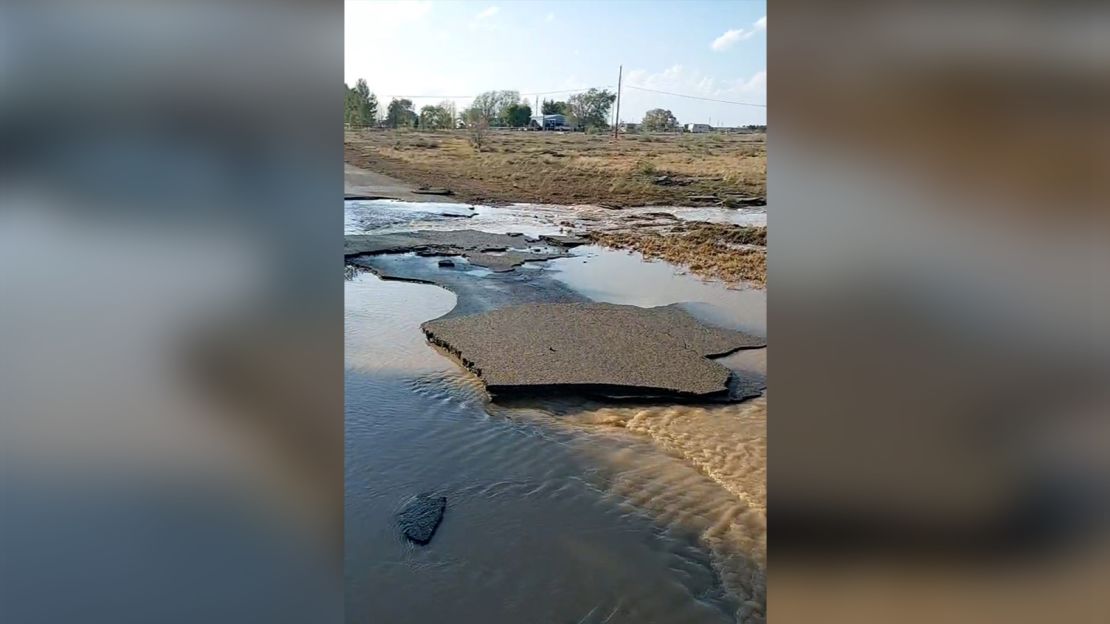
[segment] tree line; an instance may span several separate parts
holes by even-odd
[[[469,106],[458,112],[454,101],[446,100],[435,105],[425,105],[417,112],[411,100],[394,98],[382,109],[376,96],[370,90],[365,80],[359,79],[353,88],[345,85],[345,125],[356,128],[374,127],[431,129],[508,127],[521,128],[529,126],[534,111],[527,98],[522,100],[519,91],[505,90],[487,91],[476,96]],[[546,100],[539,102],[541,115],[563,115],[570,126],[585,129],[609,129],[609,114],[617,95],[607,90],[590,89],[584,92],[572,95],[564,101]],[[681,125],[670,110],[657,108],[646,112],[640,125],[641,130],[652,132],[671,132],[681,130]],[[751,129],[765,129],[765,126],[747,126]]]
[[[345,84],[345,124],[357,128],[373,127],[434,129],[467,128],[475,126],[521,128],[529,126],[534,109],[528,99],[522,99],[518,91],[502,90],[484,92],[475,97],[468,107],[458,111],[454,102],[446,100],[438,104],[424,106],[417,112],[412,101],[405,98],[393,98],[383,110],[375,94],[371,92],[365,80],[359,79],[353,88]],[[542,101],[540,108],[543,115],[561,114],[565,116],[569,125],[585,128],[608,128],[608,114],[617,96],[607,90],[591,89],[582,93],[572,95],[564,101]]]

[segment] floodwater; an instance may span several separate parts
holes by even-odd
[[[765,399],[722,405],[616,404],[575,397],[492,404],[476,378],[426,344],[419,323],[450,312],[457,295],[437,286],[383,280],[362,271],[346,283],[346,587],[350,622],[448,621],[455,622],[711,622],[760,621],[765,600]],[[688,276],[665,262],[648,263],[632,254],[586,247],[570,258],[542,263],[527,271],[548,273],[562,285],[592,300],[648,305],[690,302],[690,311],[707,322],[765,333],[762,291],[732,290]],[[448,497],[446,514],[431,544],[421,548],[402,539],[394,516],[413,494],[431,492]],[[765,371],[765,349],[738,353],[721,361],[738,370]],[[434,208],[421,205],[405,226],[425,229]],[[518,215],[507,232],[543,225],[541,219]]]
[[[766,226],[766,212],[760,208],[745,208],[737,209],[702,207],[640,207],[615,210],[591,206],[561,206],[538,204],[513,204],[506,206],[490,206],[440,202],[406,202],[394,200],[354,200],[345,202],[345,234],[401,232],[417,229],[439,230],[474,229],[498,233],[521,232],[528,235],[551,234],[559,233],[563,223],[593,224],[608,222],[631,216],[643,216],[655,213],[670,213],[679,219],[761,226]]]

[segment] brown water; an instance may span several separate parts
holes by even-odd
[[[362,272],[346,284],[347,481],[346,550],[348,620],[355,622],[436,621],[469,622],[705,622],[760,621],[765,599],[765,400],[711,406],[602,403],[583,399],[490,404],[478,380],[426,345],[418,324],[446,313],[455,305],[455,295],[436,286],[384,281]],[[629,254],[592,249],[540,267],[595,300],[654,305],[687,300],[708,321],[762,331],[761,291],[734,291],[685,276],[666,263],[648,264]],[[410,496],[428,490],[449,498],[443,522],[429,547],[417,547],[401,539],[393,516]],[[732,368],[765,371],[765,349],[739,353],[723,361]],[[654,285],[649,296],[638,280]]]

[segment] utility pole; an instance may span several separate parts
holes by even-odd
[[[618,82],[618,88],[616,104],[616,111],[614,121],[614,140],[618,139],[618,134],[621,94],[621,84],[623,69],[623,65],[619,65]]]

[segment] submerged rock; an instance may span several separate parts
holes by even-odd
[[[542,261],[565,257],[565,253],[557,252],[548,253],[539,251],[520,252],[516,251],[508,251],[498,254],[494,254],[482,252],[466,252],[464,256],[470,264],[489,269],[495,272],[508,272],[527,262]]]
[[[455,266],[454,262],[449,259],[441,259],[437,262],[439,267],[450,268]]]
[[[426,545],[430,541],[442,519],[446,504],[446,497],[427,494],[420,494],[413,498],[398,514],[398,522],[404,536],[417,544]]]

